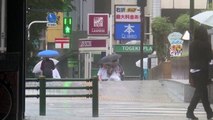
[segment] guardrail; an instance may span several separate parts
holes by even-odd
[[[78,78],[68,78],[56,79],[50,78],[40,77],[38,78],[26,78],[26,84],[32,82],[34,82],[39,83],[35,86],[30,86],[26,85],[26,90],[39,90],[39,94],[26,94],[25,97],[35,97],[39,98],[40,105],[39,110],[40,115],[46,115],[46,97],[81,97],[92,98],[92,115],[93,117],[97,117],[99,116],[98,111],[99,100],[98,99],[98,78],[96,77],[90,79]],[[50,95],[46,94],[46,90],[51,90],[49,89],[58,90],[62,89],[67,90],[71,89],[74,90],[92,90],[92,93],[88,94],[58,94]],[[56,82],[92,82],[92,85],[88,86],[68,86],[64,87],[58,86],[46,86],[46,83],[51,83]]]

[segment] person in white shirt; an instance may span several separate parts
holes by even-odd
[[[109,78],[107,71],[107,66],[108,68],[107,64],[102,64],[98,71],[98,73],[97,73],[99,81],[107,81]]]

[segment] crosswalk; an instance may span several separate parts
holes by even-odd
[[[130,104],[126,103],[128,104],[117,105],[119,104],[104,105],[100,105],[99,112],[100,110],[100,116],[135,116],[181,116],[185,117],[186,112],[186,108],[183,106],[177,107],[167,106],[169,107],[164,106],[162,107],[154,106],[150,106],[138,105]],[[201,116],[205,116],[205,114],[204,110],[200,107],[198,107],[195,112],[196,115]]]

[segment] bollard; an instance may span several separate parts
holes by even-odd
[[[39,78],[40,88],[40,108],[39,109],[40,115],[45,116],[46,114],[46,81],[44,76],[40,76]]]
[[[96,77],[94,77],[92,83],[93,88],[92,91],[93,95],[92,100],[92,105],[93,117],[98,117],[99,115],[99,109],[98,111],[99,106],[97,105],[99,105],[98,94],[98,78]]]

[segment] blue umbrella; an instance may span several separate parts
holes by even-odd
[[[37,54],[37,56],[42,57],[54,57],[59,56],[59,52],[55,50],[44,50],[40,52]]]

